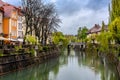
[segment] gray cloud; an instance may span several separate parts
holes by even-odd
[[[100,8],[102,9],[95,11],[97,10],[88,9],[88,8],[80,10],[75,14],[71,15],[72,16],[61,15],[61,18],[63,23],[61,24],[61,28],[58,29],[66,34],[76,34],[79,27],[87,26],[88,28],[92,28],[91,27],[95,25],[93,24],[101,24],[102,20],[104,20],[106,24],[107,22],[108,24],[108,16],[107,7],[103,8]]]
[[[97,10],[102,8],[109,5],[107,4],[111,1],[109,0],[89,0],[88,6],[87,4],[86,7],[89,7],[91,9]]]
[[[90,28],[93,26],[95,25],[93,24],[101,24],[102,21],[105,21],[106,25],[108,22],[108,5],[110,1],[108,0],[83,0],[85,1],[81,0],[58,0],[56,1],[57,7],[59,10],[60,16],[62,20],[63,23],[61,24],[61,28],[58,29],[66,34],[76,34],[78,29],[78,27],[88,26],[86,27]]]
[[[59,10],[59,13],[63,15],[69,15],[73,14],[82,9],[87,8],[95,10],[98,10],[104,7],[108,6],[109,0],[56,0],[56,3]]]
[[[51,2],[55,3],[56,6],[59,14],[62,21],[61,28],[57,29],[59,30],[66,34],[76,34],[77,32],[78,27],[88,26],[86,27],[90,28],[93,26],[95,25],[93,24],[102,24],[100,23],[104,20],[107,25],[108,21],[108,5],[110,2],[110,0],[42,0],[46,2]],[[2,0],[8,2],[15,5],[20,5],[20,0]]]
[[[69,15],[70,15],[78,11],[82,8],[88,4],[89,0],[84,0],[84,3],[80,1],[76,0],[57,0],[57,2],[56,3],[60,14]]]

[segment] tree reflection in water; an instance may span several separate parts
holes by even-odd
[[[54,59],[46,61],[47,62],[40,64],[32,66],[34,67],[27,68],[23,70],[16,72],[11,73],[0,77],[0,80],[88,80],[120,80],[120,79],[118,79],[118,74],[115,68],[115,66],[107,63],[106,62],[103,58],[103,60],[97,56],[97,54],[92,52],[92,53],[85,52],[77,50],[72,50],[72,49],[68,51],[65,49],[59,58]]]
[[[78,62],[81,67],[81,64],[87,66],[89,66],[96,74],[100,74],[101,78],[101,80],[120,80],[118,73],[115,67],[117,66],[110,64],[106,63],[106,61],[104,62],[105,59],[100,59],[102,58],[98,57],[97,53],[87,53],[79,51],[76,51],[76,55],[77,53],[79,57],[78,58]]]

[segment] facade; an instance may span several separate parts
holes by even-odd
[[[88,33],[87,38],[89,38],[93,35],[100,34],[101,30],[102,29],[100,25],[96,24],[89,30],[88,29],[87,35]]]
[[[4,10],[1,6],[0,9],[0,34],[4,33],[3,32],[3,18]]]
[[[4,22],[3,29],[4,34],[8,35],[5,37],[9,39],[9,40],[13,40],[17,39],[17,25],[18,15],[17,8],[16,8],[13,6],[8,4],[3,6],[4,10],[4,20],[3,18]]]
[[[4,12],[4,17],[2,17],[3,19],[3,24],[1,28],[0,26],[0,33],[3,33],[5,38],[6,38],[11,41],[23,41],[23,31],[22,22],[22,18],[21,9],[16,7],[13,5],[6,3],[1,0],[0,1],[0,6],[3,8]],[[0,10],[0,14],[1,16],[1,12]],[[1,25],[1,20],[0,23]]]
[[[87,34],[87,38],[91,38],[94,43],[98,43],[97,42],[95,39],[96,35],[99,35],[101,33],[102,29],[102,28],[99,24],[95,24],[90,30],[88,30]],[[104,27],[104,31],[108,31],[108,26],[106,24]]]
[[[17,25],[18,23],[17,32],[18,35],[17,36],[18,41],[23,42],[23,36],[24,38],[23,33],[23,23],[22,16],[23,18],[20,7],[18,13],[18,18]]]
[[[90,30],[89,29],[87,33],[88,35],[87,36],[88,38],[92,36],[91,35],[95,34],[93,35],[99,35],[101,33],[102,29],[102,28],[99,24],[95,24]],[[108,25],[105,25],[104,27],[104,31],[108,31]]]

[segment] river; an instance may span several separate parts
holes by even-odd
[[[33,65],[33,66],[20,71],[14,72],[12,72],[6,75],[0,76],[0,80],[120,80],[118,76],[118,74],[114,65],[105,62],[105,60],[100,59],[97,55],[96,57],[96,53],[93,53],[91,54],[79,51],[71,50],[68,54],[68,52],[66,49],[59,58],[49,60],[41,64],[35,65]]]

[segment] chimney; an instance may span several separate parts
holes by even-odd
[[[95,28],[96,27],[99,25],[95,24]]]

